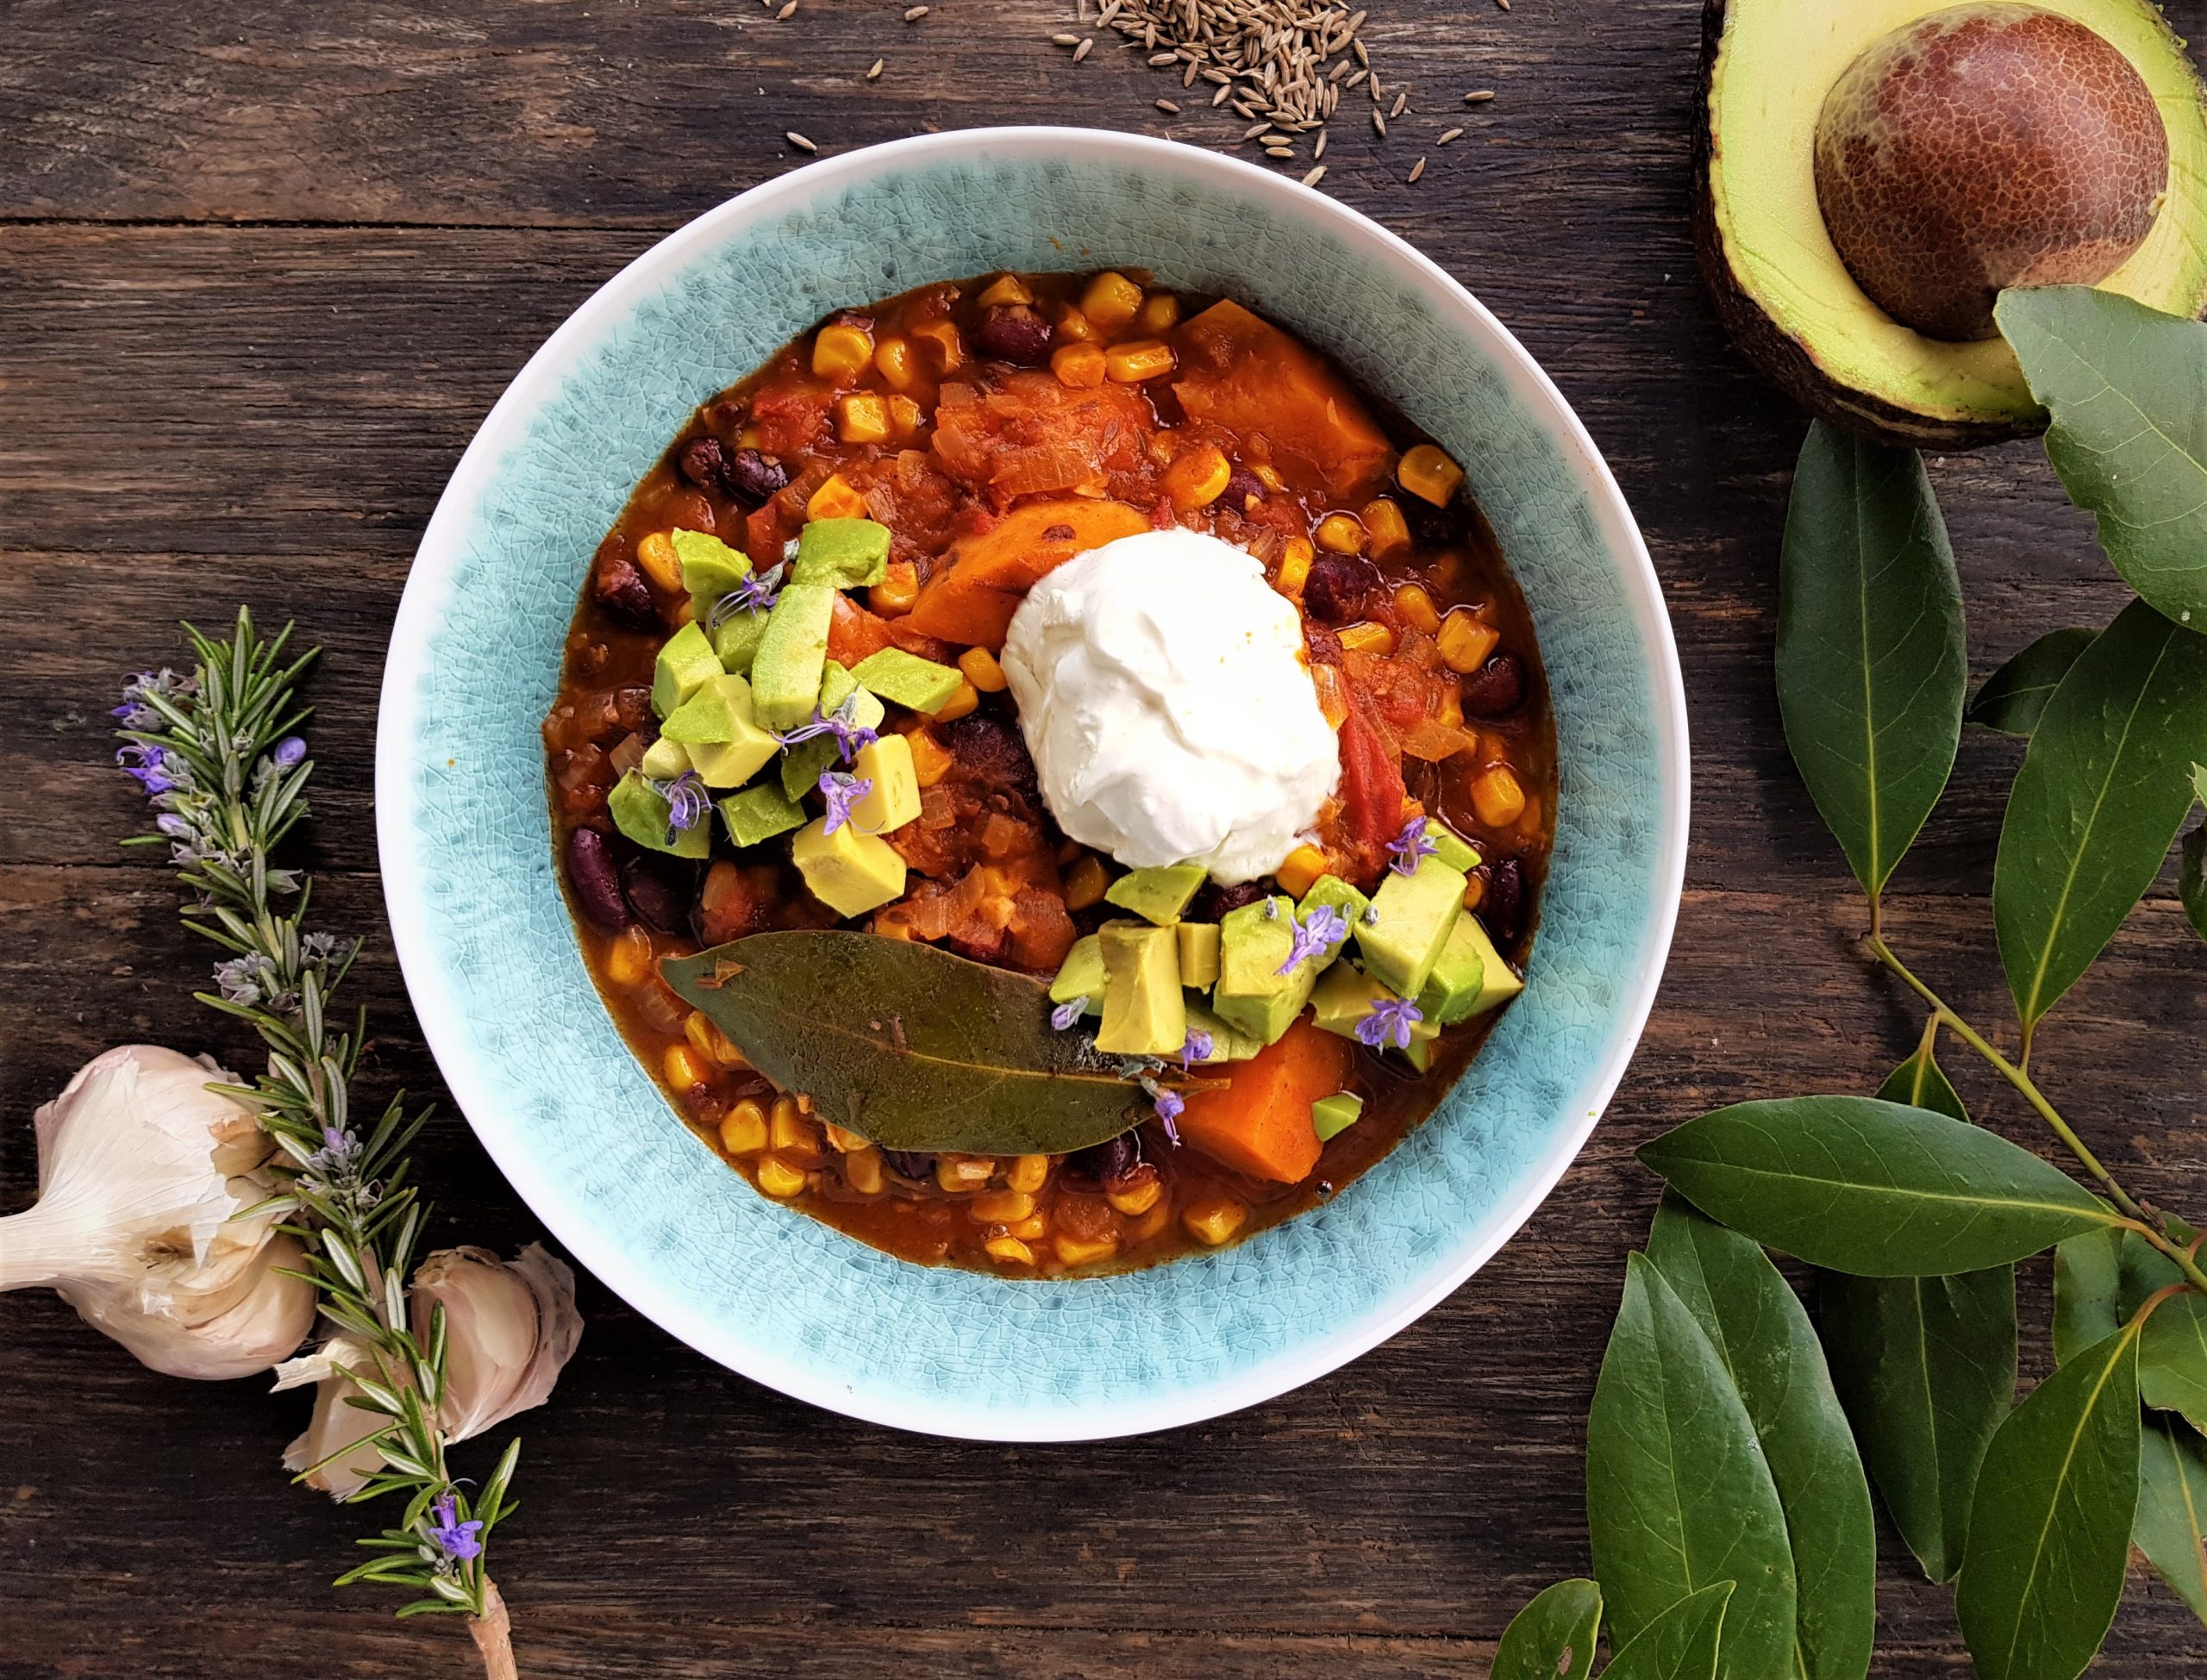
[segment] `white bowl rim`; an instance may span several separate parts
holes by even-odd
[[[1240,159],[1159,138],[1077,127],[1035,125],[960,129],[898,139],[817,160],[741,192],[684,224],[630,261],[575,309],[529,359],[487,414],[453,472],[418,545],[391,632],[379,699],[374,778],[379,867],[394,946],[416,1016],[448,1090],[485,1148],[524,1202],[579,1263],[642,1315],[699,1352],[790,1397],[876,1424],[945,1437],[1014,1442],[1091,1440],[1146,1433],[1210,1420],[1272,1400],[1348,1364],[1423,1315],[1485,1265],[1553,1191],[1606,1110],[1641,1040],[1666,964],[1684,887],[1691,809],[1688,721],[1681,669],[1661,586],[1637,523],[1591,435],[1548,375],[1495,315],[1445,269],[1376,221],[1321,192]],[[1646,962],[1622,999],[1585,1114],[1559,1134],[1515,1200],[1490,1218],[1485,1237],[1386,1308],[1280,1357],[1158,1398],[1115,1403],[1108,1419],[1083,1411],[983,1415],[937,1397],[861,1396],[796,1359],[763,1357],[758,1348],[732,1346],[715,1320],[693,1313],[673,1283],[603,1232],[558,1177],[541,1170],[466,1044],[424,923],[432,912],[410,845],[415,802],[407,759],[432,616],[459,559],[464,529],[505,456],[507,430],[553,393],[573,353],[658,284],[661,272],[724,237],[730,227],[910,159],[1022,152],[1060,156],[1068,147],[1212,175],[1288,214],[1329,224],[1349,241],[1374,241],[1460,307],[1483,350],[1523,378],[1572,479],[1587,496],[1604,546],[1619,559],[1634,621],[1652,659],[1649,727],[1656,742],[1665,819],[1657,841]]]

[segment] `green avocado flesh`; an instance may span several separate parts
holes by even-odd
[[[1948,4],[1950,0],[1728,0],[1709,28],[1703,184],[1697,228],[1703,266],[1741,349],[1822,416],[1898,442],[1961,447],[2041,429],[2045,422],[2005,341],[1950,342],[1926,337],[1890,318],[1855,284],[1825,230],[1814,179],[1814,136],[1826,93],[1865,47]],[[2169,169],[2166,197],[2144,244],[2100,284],[2166,313],[2196,317],[2207,302],[2207,113],[2184,48],[2148,0],[2035,0],[2042,9],[2071,18],[2098,34],[2129,59],[2154,97],[2168,133]]]

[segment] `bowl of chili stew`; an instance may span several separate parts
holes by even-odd
[[[503,1169],[577,1257],[673,1333],[759,1381],[860,1417],[937,1433],[1027,1440],[1124,1433],[1216,1415],[1310,1379],[1400,1328],[1478,1269],[1560,1177],[1622,1072],[1660,972],[1682,869],[1685,792],[1684,709],[1661,598],[1627,509],[1571,411],[1516,342],[1453,281],[1402,243],[1328,198],[1222,158],[1129,136],[1033,128],[931,136],[815,165],[722,206],[640,259],[562,326],[493,410],[431,521],[395,629],[378,744],[378,827],[394,929],[410,990],[452,1090]],[[1152,1199],[1117,1159],[1022,1163],[897,1160],[835,1136],[653,994],[625,991],[619,978],[741,923],[790,926],[803,895],[739,852],[692,870],[685,913],[647,917],[653,859],[627,859],[630,918],[607,939],[571,914],[558,866],[604,785],[575,766],[650,727],[600,746],[637,661],[675,628],[675,590],[658,628],[607,621],[605,544],[706,526],[759,548],[751,519],[787,490],[734,481],[745,448],[791,470],[805,503],[838,472],[839,416],[815,453],[710,418],[717,401],[754,428],[778,370],[808,364],[822,326],[862,318],[875,344],[939,320],[978,349],[997,277],[1010,276],[1045,323],[1108,272],[1193,321],[1222,302],[1278,327],[1364,393],[1402,451],[1429,445],[1466,474],[1454,524],[1399,490],[1338,509],[1259,484],[1203,522],[1262,558],[1276,584],[1293,534],[1346,511],[1366,529],[1351,591],[1315,541],[1300,595],[1306,622],[1366,642],[1357,703],[1405,645],[1456,688],[1509,653],[1526,690],[1498,729],[1449,721],[1474,740],[1465,764],[1413,759],[1424,803],[1516,869],[1516,911],[1485,899],[1505,956],[1524,964],[1525,993],[1445,1050],[1423,1078],[1363,1075],[1367,1115],[1325,1145],[1333,1159],[1282,1193],[1142,1128],[1132,1147],[1160,1181]],[[892,718],[972,809],[953,812],[952,836],[1008,811],[1028,828],[1007,856],[1056,870],[1065,922],[1039,910],[999,948],[953,894],[977,860],[947,859],[913,917],[975,958],[1034,970],[1091,909],[1066,887],[1083,863],[1016,793],[1001,693],[983,689],[966,717]],[[882,506],[916,575],[956,540],[954,506],[927,527],[929,484]],[[913,436],[879,439],[878,453],[942,456],[940,369]],[[1454,671],[1438,631],[1467,608],[1494,644]],[[1161,422],[1140,437],[1119,490],[1175,466],[1147,451]],[[1478,809],[1479,777],[1509,768],[1521,804]],[[985,1246],[1016,1225],[1037,1265],[1007,1268]],[[902,575],[880,603],[853,590],[853,608],[894,627]],[[1004,1220],[972,1218],[960,1196],[1001,1198]],[[705,922],[702,878],[722,866],[721,884]]]

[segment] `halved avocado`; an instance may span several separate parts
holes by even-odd
[[[1954,342],[1926,337],[1893,320],[1862,291],[1835,248],[1820,212],[1814,172],[1814,136],[1827,91],[1864,49],[1893,31],[1951,6],[1953,0],[1707,0],[1695,163],[1694,221],[1698,261],[1724,320],[1742,353],[1821,418],[1887,442],[1937,448],[1967,447],[2039,432],[2047,423],[2004,340]],[[2149,0],[2032,0],[2093,30],[2128,58],[2154,96],[2167,131],[2169,158],[2166,197],[2144,243],[2099,284],[2168,313],[2197,317],[2207,305],[2207,105],[2182,45]]]

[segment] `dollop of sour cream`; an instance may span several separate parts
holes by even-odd
[[[1295,606],[1271,588],[1254,556],[1212,535],[1174,528],[1124,537],[1074,556],[1036,584],[1012,618],[1002,660],[1047,804],[1066,834],[1133,868],[1199,862],[1220,882],[1235,885],[1275,871],[1341,779],[1337,740],[1319,707]]]

